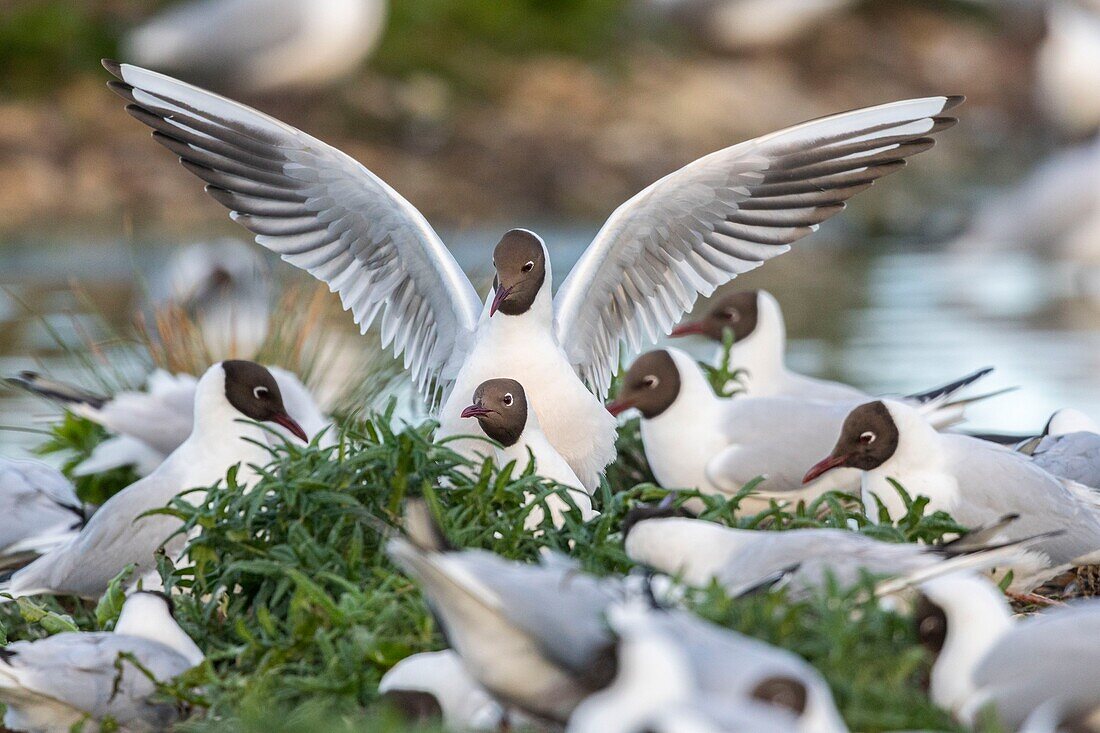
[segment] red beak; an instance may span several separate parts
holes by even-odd
[[[606,408],[611,415],[617,416],[634,406],[627,400],[616,400],[607,404]]]
[[[496,288],[494,298],[490,307],[490,318],[494,315],[513,290],[515,286],[504,288],[498,285]]]
[[[462,410],[460,417],[465,418],[478,417],[488,415],[492,411],[476,404],[467,407]]]
[[[670,334],[673,337],[679,337],[691,335],[702,335],[704,331],[702,322],[694,322],[682,324],[673,329]]]
[[[308,443],[309,439],[307,434],[297,422],[286,413],[281,413],[270,417],[271,421],[283,427],[304,442]]]
[[[805,474],[802,483],[807,484],[820,476],[833,469],[844,465],[850,456],[846,455],[830,455],[817,463]]]

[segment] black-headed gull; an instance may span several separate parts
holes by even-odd
[[[614,211],[552,298],[550,262],[542,239],[524,229],[507,232],[494,251],[496,279],[493,295],[483,302],[448,250],[419,211],[371,172],[340,151],[253,109],[155,72],[109,61],[104,66],[121,81],[110,86],[130,103],[127,109],[208,186],[206,191],[230,210],[233,219],[257,234],[257,242],[330,285],[364,331],[380,316],[382,344],[393,347],[425,395],[443,387],[440,436],[463,435],[468,429],[459,416],[474,389],[489,378],[523,378],[543,432],[589,490],[594,489],[605,466],[614,459],[615,426],[601,406],[624,344],[633,352],[669,331],[699,297],[782,252],[843,208],[843,202],[934,144],[931,136],[954,123],[943,114],[962,101],[956,97],[933,97],[891,103],[803,123],[708,155],[652,184]]]
[[[34,641],[16,641],[0,650],[0,700],[7,706],[3,724],[14,730],[49,732],[75,730],[110,719],[124,731],[165,730],[177,719],[178,711],[174,705],[153,700],[159,684],[167,683],[203,661],[203,654],[172,617],[171,600],[160,594],[137,592],[127,598],[113,632],[66,632]]]
[[[885,577],[902,578],[918,574],[921,579],[965,569],[986,569],[1022,551],[992,543],[1004,522],[940,546],[885,542],[848,530],[808,528],[775,532],[732,528],[699,519],[674,517],[643,520],[633,525],[625,538],[625,548],[629,558],[700,588],[716,581],[735,596],[781,577],[793,594],[801,594],[825,584],[831,579],[844,586],[855,585],[865,573]]]
[[[1093,721],[1100,706],[1100,684],[1094,672],[1100,661],[1100,603],[1092,599],[1077,601],[1063,607],[1053,608],[1015,622],[1008,604],[997,588],[984,579],[967,575],[939,577],[920,586],[922,596],[917,605],[914,621],[921,641],[935,657],[930,680],[930,692],[934,702],[953,712],[963,723],[972,724],[991,709],[1007,730],[1020,730],[1027,720],[1037,724],[1036,718],[1054,719],[1049,731],[1061,730],[1060,723]]]
[[[472,403],[462,410],[461,417],[475,419],[481,432],[500,446],[491,452],[498,466],[503,467],[514,461],[516,471],[522,471],[533,459],[535,473],[570,489],[569,494],[585,522],[597,514],[592,510],[591,500],[582,483],[568,464],[553,447],[540,429],[535,412],[529,407],[525,389],[518,381],[511,379],[492,379],[479,385],[473,395]],[[559,527],[571,506],[557,493],[546,496],[545,502],[551,513],[552,524]],[[525,520],[525,526],[530,530],[541,524],[544,516],[541,506],[533,509]]]
[[[846,415],[861,401],[829,402],[789,397],[717,397],[695,360],[679,349],[671,348],[644,353],[630,366],[617,399],[607,407],[615,415],[634,408],[642,414],[641,435],[647,460],[660,485],[670,488],[691,488],[706,492],[732,495],[757,476],[765,476],[761,489],[778,492],[799,489],[807,469],[829,448]],[[954,421],[959,411],[948,400],[954,391],[981,377],[981,372],[957,383],[920,407],[948,425]],[[856,490],[859,482],[858,470],[836,471],[808,490]],[[767,499],[749,496],[741,506],[755,510],[766,508]]]
[[[197,326],[208,356],[213,360],[232,358],[254,358],[268,336],[273,302],[273,288],[269,267],[255,247],[237,239],[226,238],[212,241],[193,243],[174,249],[172,256],[158,269],[159,285],[154,292],[154,306],[173,306],[181,309],[191,317]]]
[[[85,511],[70,481],[58,470],[39,461],[0,458],[0,563],[29,559],[71,539],[84,524]]]
[[[127,56],[143,64],[166,71],[180,72],[233,88],[256,93],[271,93],[287,89],[307,90],[336,80],[354,70],[377,45],[385,26],[388,0],[191,0],[171,7],[126,35],[121,45]]]
[[[729,368],[744,370],[738,382],[739,395],[760,396],[785,396],[838,401],[865,399],[869,396],[860,390],[841,383],[808,377],[789,370],[785,365],[786,328],[779,302],[765,290],[735,292],[717,300],[702,318],[677,326],[672,332],[672,336],[702,335],[719,344],[715,363],[720,363],[726,357],[724,343],[726,331],[733,332],[733,342],[728,351]]]
[[[90,457],[76,467],[75,475],[90,475],[130,464],[142,477],[150,474],[191,435],[194,423],[196,389],[199,379],[187,373],[173,374],[158,368],[148,376],[144,391],[121,391],[111,397],[95,395],[68,384],[49,379],[33,372],[24,372],[10,381],[37,394],[58,402],[75,414],[103,426],[113,435],[97,446]],[[331,424],[307,388],[294,373],[269,365],[268,370],[278,384],[285,407],[311,439]],[[289,438],[292,434],[276,424],[275,429]],[[335,438],[331,429],[325,439]]]
[[[448,729],[465,731],[472,730],[499,731],[506,720],[513,722],[502,706],[491,697],[467,672],[460,657],[451,649],[441,651],[418,653],[401,660],[385,674],[379,684],[379,693],[383,701],[402,715],[407,722],[425,724],[441,719]]]
[[[678,708],[685,722],[694,718],[710,719],[710,725],[721,724],[725,707],[754,709],[762,705],[764,721],[775,720],[765,714],[769,712],[788,722],[787,730],[811,732],[846,731],[827,683],[815,669],[795,654],[714,625],[684,611],[668,611],[642,608],[638,602],[612,606],[606,615],[617,639],[617,671],[612,683],[581,703],[570,719],[569,733],[632,733],[649,730],[646,723]]]
[[[482,550],[457,550],[450,547],[430,516],[426,503],[412,499],[406,507],[406,536],[392,539],[386,549],[395,562],[419,584],[452,648],[459,654],[467,672],[497,699],[538,718],[564,723],[578,703],[587,695],[606,685],[614,671],[614,647],[602,616],[609,604],[621,597],[621,584],[580,573],[570,562],[557,562],[529,565],[507,560]]]
[[[1013,571],[1012,592],[1025,592],[1072,566],[1100,562],[1100,500],[1089,488],[1053,476],[1034,465],[1026,456],[991,443],[963,435],[937,432],[916,409],[893,400],[879,400],[859,406],[846,418],[833,451],[806,474],[807,482],[839,468],[860,470],[863,500],[871,508],[879,501],[894,518],[906,514],[903,500],[892,482],[897,481],[911,497],[924,496],[930,499],[925,511],[944,510],[965,526],[980,526],[993,523],[1006,514],[1017,514],[1020,518],[1004,528],[1003,537],[1009,540],[1059,531],[1033,546],[1017,561],[1005,566]]]
[[[167,506],[172,499],[186,490],[211,486],[224,478],[230,466],[241,465],[239,480],[245,485],[256,476],[250,466],[265,466],[270,460],[264,428],[255,423],[281,425],[304,442],[306,435],[284,407],[279,386],[267,369],[251,361],[226,361],[211,366],[199,381],[194,396],[194,426],[189,436],[154,472],[113,496],[96,512],[77,536],[15,573],[0,590],[15,597],[44,594],[77,596],[96,600],[107,589],[109,582],[130,564],[136,565],[136,577],[155,569],[155,552],[167,542],[166,551],[173,560],[182,549],[186,539],[181,533],[172,537],[182,525],[178,518],[163,514],[142,515]],[[189,495],[189,501],[199,501],[197,495]]]

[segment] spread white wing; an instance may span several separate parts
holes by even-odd
[[[395,356],[404,353],[404,364],[423,393],[475,326],[482,306],[472,285],[424,217],[404,198],[355,160],[317,139],[253,109],[172,78],[131,65],[105,62],[104,66],[124,83],[111,82],[110,87],[131,103],[127,108],[135,118],[154,129],[154,138],[179,156],[184,166],[207,183],[206,192],[230,210],[232,218],[256,234],[257,243],[280,254],[285,261],[307,271],[336,291],[364,333],[380,313],[382,346],[392,345]]]
[[[584,379],[601,395],[605,393],[618,366],[622,341],[633,351],[667,333],[692,306],[699,294],[708,295],[732,278],[789,249],[789,244],[816,230],[818,224],[841,210],[848,198],[904,165],[904,159],[933,146],[931,135],[954,124],[955,119],[938,116],[962,101],[960,97],[932,97],[891,103],[814,120],[730,147],[702,158],[652,184],[614,211],[554,297],[559,340]]]

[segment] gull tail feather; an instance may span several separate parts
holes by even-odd
[[[1019,561],[1022,555],[1029,547],[1052,537],[1064,534],[1063,530],[1056,530],[989,547],[963,555],[952,556],[948,559],[881,582],[875,588],[876,596],[883,597],[923,583],[935,578],[958,572],[967,571],[983,572],[1010,563]]]
[[[921,404],[936,402],[942,402],[947,398],[985,377],[993,371],[994,367],[986,367],[951,382],[924,392],[907,395],[905,399]]]
[[[70,406],[80,405],[96,410],[102,409],[108,398],[67,383],[54,380],[32,371],[22,371],[17,376],[6,379],[9,384],[26,390],[38,396]]]
[[[956,539],[941,545],[936,549],[950,557],[984,551],[995,545],[1004,544],[1004,538],[1000,536],[1002,532],[1018,519],[1020,515],[1015,513],[1005,515],[992,524],[976,527],[967,532]]]

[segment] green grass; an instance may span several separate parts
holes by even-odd
[[[210,492],[200,507],[179,499],[168,509],[203,532],[189,547],[193,567],[179,572],[162,562],[166,583],[192,589],[177,599],[177,618],[208,655],[208,662],[165,690],[192,713],[187,730],[294,730],[309,721],[312,729],[403,731],[376,703],[378,681],[387,669],[409,653],[440,648],[443,643],[417,588],[390,563],[382,550],[387,534],[398,528],[405,498],[421,494],[437,507],[444,529],[458,546],[486,548],[518,561],[534,561],[543,546],[571,553],[589,573],[608,574],[630,569],[618,531],[626,513],[640,502],[659,501],[670,493],[647,482],[605,483],[595,499],[602,515],[584,524],[575,511],[561,530],[535,535],[523,529],[525,491],[541,496],[560,489],[518,466],[470,466],[445,446],[431,443],[431,424],[394,433],[385,416],[344,421],[338,444],[328,448],[287,445],[279,449],[260,483],[248,493],[236,486],[232,471],[224,488]],[[929,663],[904,618],[878,608],[859,590],[831,588],[805,601],[791,602],[777,594],[733,601],[713,587],[694,596],[692,603],[703,616],[795,651],[814,663],[832,684],[845,718],[863,730],[944,726],[948,720],[930,704],[919,685]],[[702,500],[703,517],[735,526],[781,530],[795,527],[859,525],[860,531],[892,541],[934,540],[960,528],[943,514],[925,515],[923,501],[911,502],[907,515],[885,525],[868,516],[852,497],[832,495],[787,510],[777,507],[750,517],[737,512],[737,500],[680,491],[675,501]],[[71,628],[110,628],[121,602],[117,587],[98,607],[68,599],[39,599],[0,607],[0,622],[8,639],[33,638]],[[69,419],[55,430],[54,445],[67,439],[86,450],[100,435]],[[629,463],[647,472],[629,422],[621,435]]]

